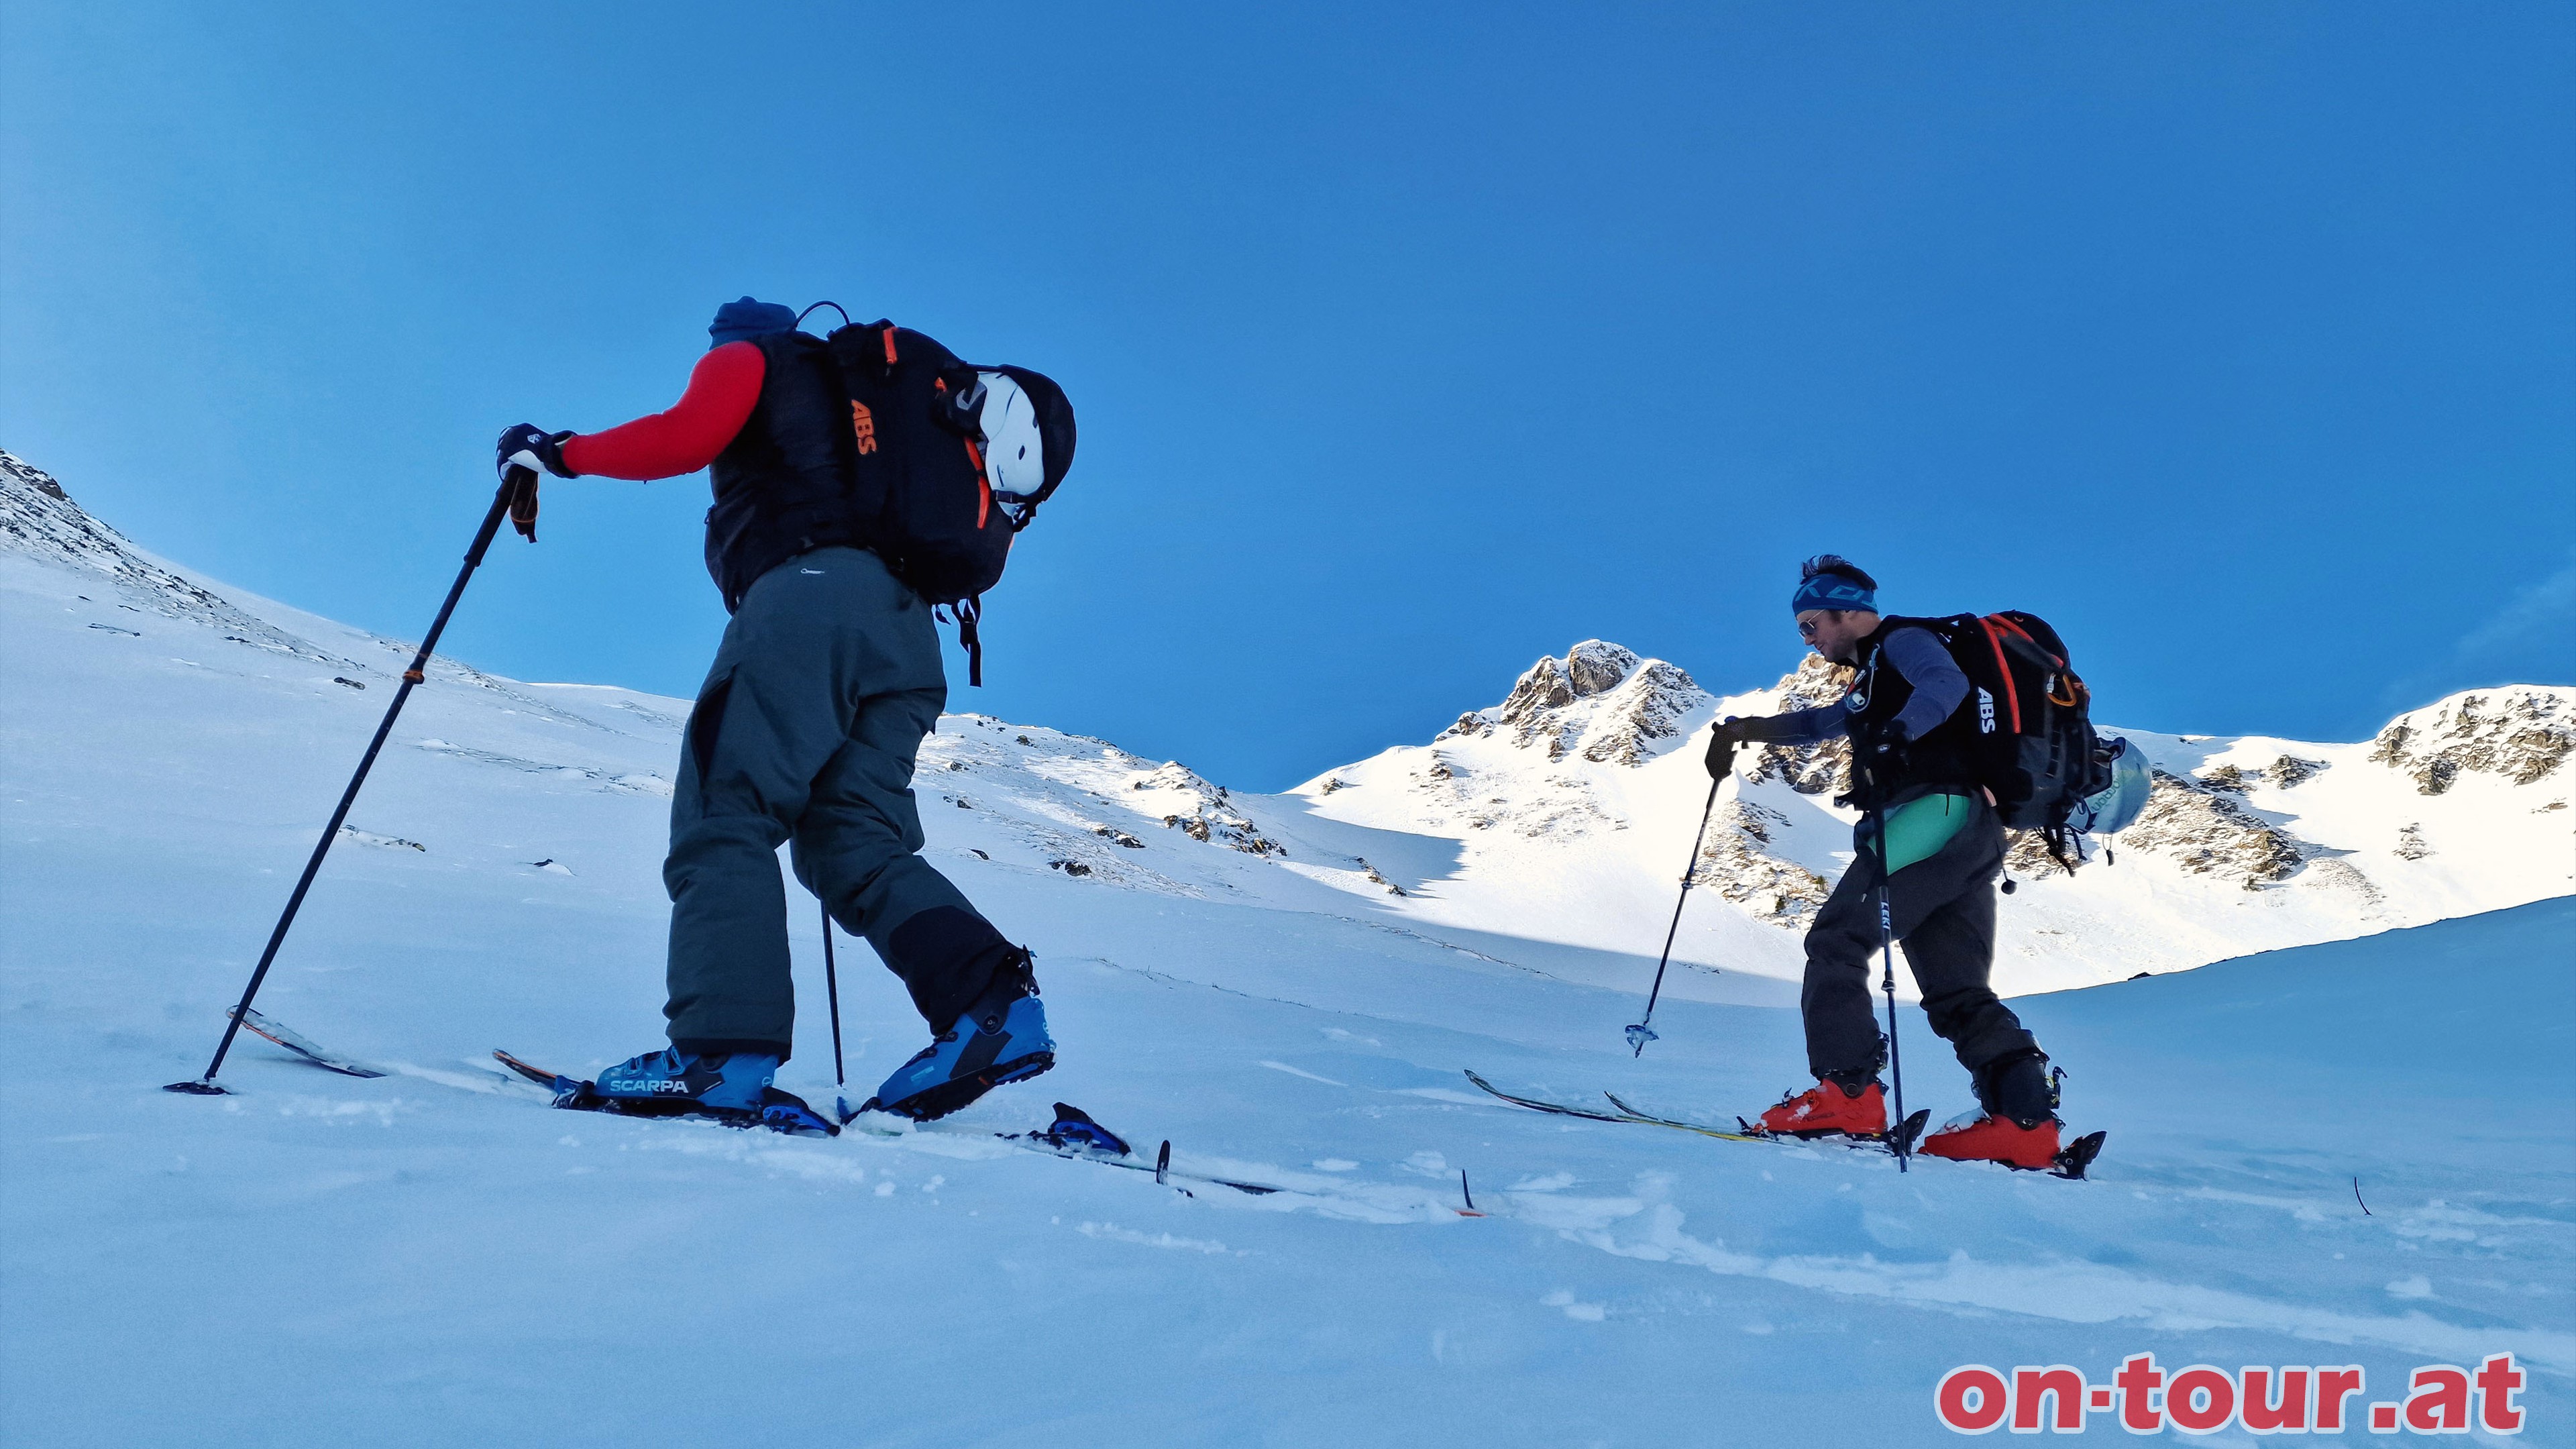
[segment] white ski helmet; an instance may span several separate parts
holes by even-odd
[[[1046,484],[1045,448],[1035,403],[1007,372],[980,369],[977,375],[983,396],[977,424],[984,439],[987,479],[996,498],[1005,502],[1020,502],[1035,497]]]

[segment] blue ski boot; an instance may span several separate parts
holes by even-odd
[[[1054,1066],[1054,1051],[1027,952],[1020,949],[1003,967],[993,987],[931,1044],[891,1075],[861,1110],[878,1110],[920,1121],[935,1120],[967,1106],[995,1086],[1034,1077]]]
[[[836,1136],[839,1130],[800,1098],[770,1085],[783,1059],[776,1055],[752,1052],[693,1054],[671,1048],[635,1057],[602,1073],[597,1083],[574,1083],[569,1093],[559,1092],[557,1105],[636,1116],[691,1116],[709,1118],[738,1127],[762,1126],[789,1135]]]
[[[695,1112],[719,1116],[758,1116],[782,1059],[778,1055],[748,1052],[697,1054],[670,1048],[640,1055],[602,1072],[593,1087],[596,1095],[621,1109],[644,1115],[672,1115]]]

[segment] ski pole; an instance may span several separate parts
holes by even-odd
[[[837,999],[837,985],[832,921],[827,907],[818,900],[822,919],[823,949],[835,1064],[836,1089],[844,1089],[846,1085],[843,1064],[841,1025]]]
[[[165,1085],[166,1091],[202,1095],[227,1094],[214,1080],[264,979],[350,809],[411,691],[425,680],[424,669],[473,572],[479,566],[502,521],[524,488],[533,494],[536,476],[525,469],[511,469],[504,477],[456,577],[374,735],[329,820],[281,914],[202,1077]]]
[[[1909,1170],[1910,1144],[1905,1140],[1903,1126],[1906,1119],[1902,1089],[1901,1053],[1895,995],[1892,920],[1889,887],[1889,860],[1884,807],[1871,810],[1880,875],[1876,892],[1883,961],[1882,988],[1886,998],[1891,1072],[1894,1087],[1896,1128],[1892,1135],[1901,1172]],[[1874,778],[1865,771],[1874,798],[1876,794]]]
[[[1634,1057],[1641,1057],[1643,1045],[1660,1037],[1650,1029],[1651,1018],[1659,1000],[1659,993],[1688,894],[1694,884],[1700,848],[1721,787],[1726,777],[1722,775],[1713,781],[1694,841],[1690,858],[1680,885],[1680,893],[1659,961],[1644,1019],[1625,1028],[1626,1039],[1631,1043]]]

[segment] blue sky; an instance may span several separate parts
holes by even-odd
[[[422,629],[490,492],[489,442],[507,422],[594,431],[674,399],[720,299],[835,300],[1063,381],[1082,418],[1080,461],[989,602],[989,686],[951,704],[1103,736],[1245,787],[1276,788],[1492,703],[1531,659],[1594,635],[1677,661],[1722,690],[1768,682],[1799,656],[1784,604],[1798,557],[1829,548],[1864,561],[1903,610],[2030,607],[2060,624],[2110,718],[2155,728],[2357,739],[2396,710],[2475,683],[2576,676],[2576,12],[2557,5],[2272,4],[1169,7],[72,5],[15,0],[0,53],[0,438],[141,543],[248,589],[400,636]],[[699,561],[702,479],[549,484],[540,545],[500,544],[449,633],[450,653],[507,674],[692,692],[724,620]]]

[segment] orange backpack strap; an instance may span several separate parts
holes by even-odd
[[[2002,648],[2001,639],[1996,627],[1998,620],[1994,615],[1976,620],[1986,637],[2004,687],[2006,708],[2012,720],[2014,733],[2023,733],[2023,724],[2011,668]],[[2010,620],[2002,620],[2004,627],[2012,628]]]

